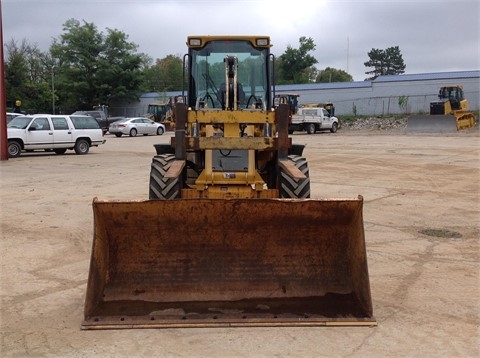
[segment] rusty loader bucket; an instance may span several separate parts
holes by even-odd
[[[106,201],[94,200],[94,236],[82,329],[181,327],[370,325],[377,324],[373,318],[362,215],[363,198],[344,200],[252,199],[193,199],[134,201]]]

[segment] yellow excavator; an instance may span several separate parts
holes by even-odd
[[[362,215],[363,201],[362,196],[342,199],[311,199],[308,163],[303,155],[304,146],[292,144],[288,131],[290,109],[287,103],[275,104],[273,57],[270,53],[271,42],[269,36],[191,36],[187,38],[188,54],[184,56],[184,82],[189,86],[175,105],[175,133],[169,144],[158,144],[151,163],[148,200],[126,201],[93,199],[94,233],[82,329],[184,327],[376,325],[372,307]]]
[[[469,111],[469,104],[464,95],[462,86],[445,86],[440,88],[437,100],[430,103],[430,115],[418,115],[412,116],[408,119],[407,128],[407,132],[423,132],[442,133],[455,132],[475,126],[475,115]]]

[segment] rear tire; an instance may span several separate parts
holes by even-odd
[[[85,139],[78,139],[74,147],[75,153],[80,155],[87,154],[89,151],[90,146],[88,141]]]
[[[122,135],[122,133],[115,133],[116,138],[117,137],[121,137]]]
[[[293,178],[286,172],[282,168],[280,171],[280,198],[310,198],[310,183],[309,174],[308,163],[304,157],[296,155],[289,155],[288,157],[289,161],[297,167],[306,177],[305,179],[296,180]]]
[[[137,135],[137,130],[134,128],[132,128],[129,133],[130,137],[136,137]]]
[[[55,154],[60,155],[64,154],[65,153],[67,149],[65,148],[55,148],[54,150]]]
[[[161,154],[152,158],[149,188],[149,199],[172,200],[180,197],[181,193],[181,178],[165,178],[165,175],[171,165],[175,160],[175,155],[169,154]]]
[[[314,134],[316,133],[316,129],[315,124],[311,123],[310,123],[306,125],[306,132],[309,134]]]

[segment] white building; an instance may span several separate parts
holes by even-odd
[[[276,86],[276,94],[287,93],[296,93],[300,95],[299,104],[333,102],[336,115],[346,115],[350,114],[363,115],[383,115],[409,113],[428,113],[430,102],[436,100],[440,87],[450,85],[463,85],[464,95],[469,100],[471,110],[480,110],[480,70],[466,71],[397,75],[381,76],[372,81],[368,81],[325,83],[317,83],[293,85],[282,85]],[[110,107],[111,115],[122,116],[138,116],[147,113],[148,104],[162,102],[162,98],[181,94],[181,92],[157,93],[141,93],[138,102],[124,103]]]

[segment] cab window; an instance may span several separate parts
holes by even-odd
[[[50,125],[47,118],[37,118],[32,122],[31,127],[38,131],[39,130],[50,130]]]

